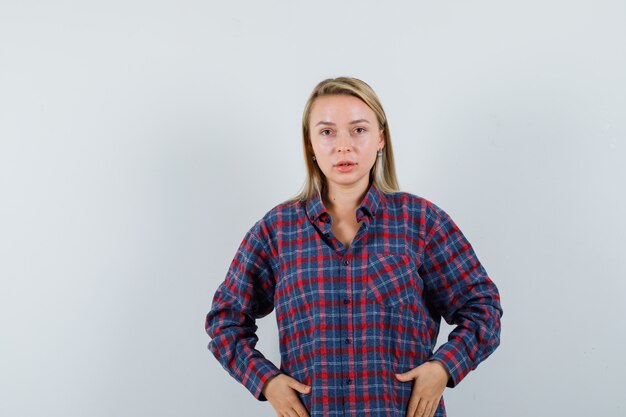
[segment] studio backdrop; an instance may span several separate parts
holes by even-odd
[[[346,75],[366,80],[378,94],[388,115],[401,190],[432,200],[455,219],[501,292],[503,311],[501,347],[455,388],[444,391],[449,417],[624,416],[625,367],[623,359],[626,338],[622,323],[626,316],[624,259],[626,227],[626,4],[622,1],[313,1],[27,1],[5,0],[0,7],[0,415],[22,417],[275,416],[269,403],[260,403],[225,372],[208,350],[203,319],[245,232],[271,208],[297,193],[305,178],[300,129],[302,111],[310,90],[324,78]],[[258,322],[259,349],[279,366],[276,318],[271,314]],[[451,328],[443,326],[440,342]]]

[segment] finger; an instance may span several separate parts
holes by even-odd
[[[309,417],[308,413],[306,409],[302,403],[299,397],[294,393],[294,397],[289,399],[290,406],[294,411],[295,412],[297,417]]]
[[[420,399],[417,409],[416,414],[417,417],[424,417],[426,416],[425,412],[426,410],[430,411],[429,401],[428,401],[424,399]]]
[[[309,417],[309,415],[305,407],[299,402],[298,403],[293,405],[294,409],[297,414],[298,417]]]
[[[292,378],[288,385],[295,390],[303,394],[309,394],[311,390],[311,387],[298,381]]]
[[[433,417],[435,415],[435,411],[437,411],[437,407],[436,405],[432,405],[430,408],[430,412],[428,412],[425,414],[423,415],[426,417]]]
[[[415,380],[412,385],[413,385],[407,412],[407,417],[417,417],[417,412],[420,402],[421,398],[418,392],[417,387],[417,381]]]
[[[403,382],[406,382],[415,379],[417,375],[416,374],[415,369],[414,369],[405,373],[397,374],[395,374],[395,377],[399,380]]]
[[[410,400],[409,403],[407,411],[407,417],[417,417],[417,410],[419,405],[420,399],[417,395],[412,395]]]
[[[429,415],[427,416],[431,417],[435,417],[434,416],[439,406],[440,399],[441,397],[435,400],[437,401],[433,401],[431,411]]]

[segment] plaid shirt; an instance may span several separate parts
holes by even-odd
[[[206,330],[212,338],[209,348],[226,370],[260,400],[266,400],[260,391],[268,379],[282,372],[312,387],[311,394],[298,394],[311,416],[405,416],[413,382],[399,382],[393,374],[406,372],[429,360],[439,360],[450,373],[449,387],[455,386],[499,345],[501,309],[498,292],[464,235],[444,211],[426,199],[404,192],[384,194],[372,184],[356,212],[356,219],[363,222],[348,249],[334,236],[331,227],[332,220],[319,195],[306,202],[285,202],[273,208],[247,232],[214,299],[206,320]],[[275,307],[279,332],[280,370],[254,348],[257,341],[255,319],[268,315]],[[456,326],[445,343],[433,354],[441,318]],[[445,416],[443,398],[435,416]]]

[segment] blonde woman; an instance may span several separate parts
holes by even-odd
[[[340,416],[405,417],[445,416],[443,390],[456,385],[499,345],[501,308],[499,293],[469,243],[452,219],[440,208],[424,198],[399,190],[395,172],[390,131],[383,108],[372,88],[361,80],[344,77],[324,80],[316,86],[305,106],[302,127],[307,180],[298,196],[271,209],[246,234],[214,299],[206,320],[206,329],[212,339],[208,347],[229,373],[260,400],[269,400],[278,417]],[[268,315],[275,308],[281,358],[279,368],[256,350],[255,319]],[[454,325],[448,341],[434,352],[441,318]]]

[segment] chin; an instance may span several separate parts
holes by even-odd
[[[358,176],[352,175],[349,176],[345,175],[346,176],[330,178],[326,178],[331,180],[330,181],[340,185],[349,185],[356,184],[363,180],[364,177],[370,177],[367,175],[362,175]]]

